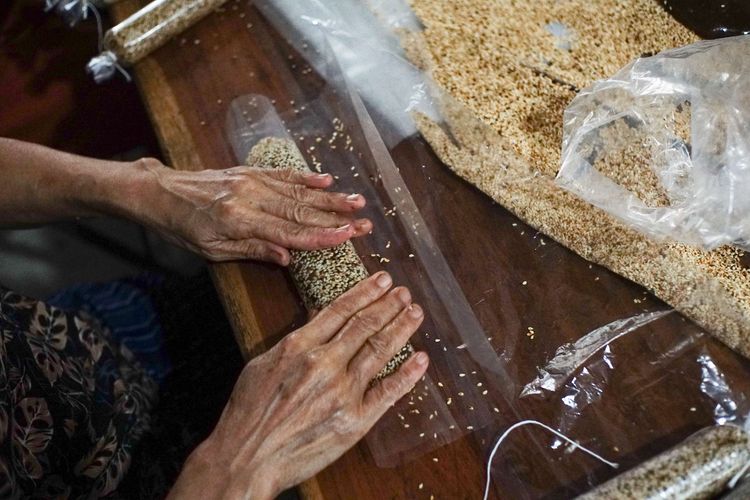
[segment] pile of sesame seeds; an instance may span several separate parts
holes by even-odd
[[[311,251],[291,250],[290,274],[308,310],[317,310],[328,305],[359,282],[367,277],[368,273],[351,242],[347,242],[333,248]],[[246,160],[246,165],[264,168],[293,168],[299,170],[308,170],[307,164],[293,141],[284,138],[268,137],[258,142],[251,150]],[[402,363],[414,353],[411,343],[407,343],[386,365],[376,376],[377,381],[395,372]]]
[[[424,116],[416,117],[421,132],[445,164],[529,224],[584,257],[642,285],[741,354],[750,357],[750,271],[740,263],[741,252],[727,246],[708,253],[678,244],[653,241],[556,185],[554,179],[560,164],[563,111],[578,90],[599,78],[610,76],[636,57],[696,41],[697,37],[677,23],[652,0],[568,2],[549,0],[523,3],[522,7],[512,0],[414,0],[413,8],[423,24],[420,64],[427,63],[435,80],[447,91],[441,107],[447,124],[438,124]],[[626,170],[649,155],[623,148],[596,166],[625,185],[650,205],[666,203],[652,176]],[[561,48],[547,26],[553,22],[563,23],[573,35],[571,45]],[[689,114],[675,117],[675,129],[684,129]],[[677,135],[690,135],[684,130]]]

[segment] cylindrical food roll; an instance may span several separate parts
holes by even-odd
[[[630,499],[646,500],[667,499],[703,499],[712,498],[726,488],[728,482],[750,462],[750,434],[738,426],[728,424],[706,428],[694,434],[673,448],[618,476],[579,497],[579,500],[592,500],[605,499],[609,500]]]
[[[291,251],[290,271],[296,286],[307,308],[313,310],[323,308],[363,279],[367,277],[368,273],[351,242],[347,242],[334,248],[312,251]],[[250,151],[245,163],[250,166],[265,168],[294,168],[300,170],[309,170],[307,164],[293,141],[287,138],[269,137],[259,141]],[[391,374],[414,352],[411,344],[407,343],[400,351],[383,369],[377,376],[376,380]]]
[[[97,82],[109,79],[115,72],[118,65],[132,65],[148,55],[171,39],[196,23],[212,11],[222,5],[227,0],[155,0],[106,32],[103,43],[104,51],[89,62],[87,68]]]

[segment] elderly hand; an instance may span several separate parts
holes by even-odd
[[[371,386],[370,381],[406,342],[422,322],[423,314],[421,307],[411,303],[409,291],[402,287],[391,289],[391,278],[386,272],[381,272],[365,280],[324,309],[305,326],[289,335],[272,349],[248,363],[241,375],[219,422],[210,437],[192,453],[170,495],[175,498],[272,498],[281,491],[312,476],[334,461],[364,436],[386,410],[410,390],[423,375],[428,365],[426,353],[416,353],[394,374]]]
[[[136,167],[142,169],[148,196],[136,217],[158,231],[168,239],[215,261],[249,258],[288,265],[290,257],[288,249],[311,250],[335,246],[355,237],[367,234],[373,227],[368,219],[355,219],[353,214],[366,204],[362,195],[327,192],[322,190],[332,185],[331,175],[298,172],[293,170],[268,170],[246,167],[193,172],[177,171],[165,167],[155,160],[141,160]]]

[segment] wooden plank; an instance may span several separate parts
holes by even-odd
[[[699,389],[701,374],[695,360],[699,353],[709,353],[741,391],[750,395],[750,367],[748,363],[674,314],[619,341],[613,357],[621,370],[615,378],[604,363],[591,363],[589,375],[604,392],[588,395],[584,389],[564,395],[581,408],[574,421],[559,398],[513,400],[513,412],[501,405],[495,424],[392,469],[376,467],[366,445],[360,444],[299,489],[307,499],[456,498],[481,498],[486,455],[495,435],[521,415],[556,424],[601,451],[629,466],[683,438],[690,432],[713,421],[712,407]],[[610,321],[663,305],[638,286],[607,271],[592,266],[559,245],[540,237],[502,208],[449,172],[419,138],[410,138],[393,151],[394,158],[435,239],[497,352],[512,354],[513,379],[528,382],[557,348]],[[235,163],[224,128],[228,105],[235,96],[259,92],[284,103],[316,84],[293,72],[304,64],[249,3],[232,1],[132,69],[167,160],[178,169],[222,168]],[[211,265],[214,281],[245,357],[256,355],[307,319],[286,272],[271,266],[247,262]],[[509,439],[496,463],[495,485],[513,498],[567,497],[614,474],[585,456],[546,448],[548,438],[537,431],[520,430]],[[112,7],[113,18],[122,19],[143,1],[125,0]],[[657,353],[681,345],[680,354],[660,363]],[[423,337],[415,343],[430,350],[438,366],[440,352]],[[532,341],[524,334],[530,325],[538,332]],[[299,79],[300,88],[290,88],[289,76]],[[748,412],[748,401],[739,401],[741,411]],[[367,261],[371,269],[380,264]]]

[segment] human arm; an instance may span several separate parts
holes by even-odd
[[[289,335],[269,351],[247,364],[214,431],[189,457],[170,495],[174,499],[252,498],[268,499],[314,475],[331,463],[362,438],[383,414],[415,385],[427,369],[428,359],[425,353],[416,353],[392,375],[372,385],[370,381],[416,330],[423,320],[423,312],[418,305],[412,304],[409,292],[404,287],[391,288],[391,277],[382,272],[363,281],[313,318],[307,325]]]
[[[0,227],[25,227],[78,217],[113,215],[124,217],[151,227],[169,240],[213,260],[253,258],[285,265],[289,262],[288,249],[313,249],[334,246],[354,237],[368,233],[372,227],[368,219],[354,219],[354,213],[365,205],[363,196],[321,191],[332,184],[332,177],[284,170],[270,171],[248,167],[190,172],[169,169],[153,158],[132,162],[105,161],[73,155],[25,142],[0,137]]]

